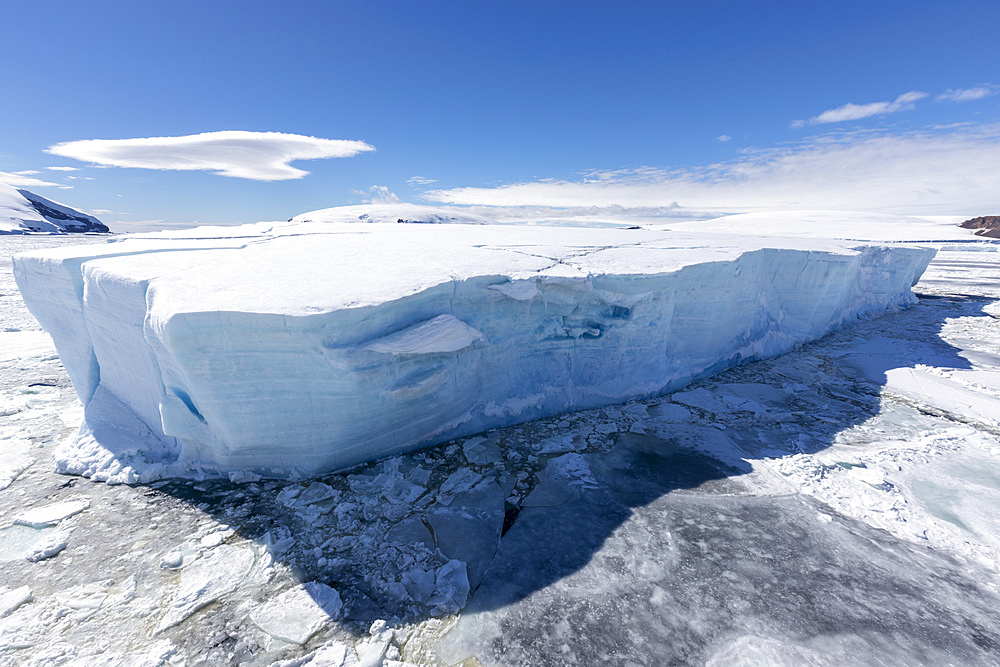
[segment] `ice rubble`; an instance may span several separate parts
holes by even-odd
[[[513,423],[660,394],[745,360],[776,355],[860,317],[875,315],[913,302],[910,290],[935,252],[912,244],[880,246],[840,241],[667,231],[452,224],[446,225],[360,224],[302,221],[151,235],[108,244],[68,247],[20,255],[14,261],[15,277],[29,307],[53,339],[86,410],[86,423],[77,439],[57,456],[60,471],[129,482],[157,475],[247,471],[277,477],[308,476]]]
[[[34,232],[53,233],[78,232],[108,232],[109,228],[94,217],[25,190],[0,183],[0,234],[22,234]]]

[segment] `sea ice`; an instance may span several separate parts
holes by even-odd
[[[3,618],[15,610],[21,605],[32,600],[32,595],[29,586],[22,586],[12,590],[0,587],[0,618]]]
[[[337,619],[340,615],[342,604],[337,591],[321,583],[309,582],[300,587],[297,586],[264,603],[250,614],[252,622],[273,637],[296,644],[303,644],[328,621]]]
[[[89,506],[89,501],[83,500],[69,500],[31,509],[21,513],[14,517],[14,523],[21,525],[37,528],[56,524],[63,520],[86,510]]]
[[[912,244],[877,246],[856,242],[667,231],[454,224],[440,225],[296,221],[157,235],[101,245],[79,246],[21,255],[14,261],[15,275],[28,306],[51,335],[86,410],[86,422],[77,438],[57,454],[57,469],[111,481],[135,482],[161,475],[258,474],[276,477],[305,477],[530,419],[658,395],[743,361],[777,355],[861,317],[876,315],[913,303],[911,288],[935,252]],[[470,448],[471,461],[496,456]]]
[[[223,545],[213,550],[181,571],[180,582],[170,606],[155,630],[159,632],[178,624],[203,607],[236,589],[240,582],[249,574],[255,559],[253,551],[246,548]]]
[[[40,541],[33,546],[31,552],[25,557],[32,562],[36,562],[54,557],[66,549],[68,545],[69,531],[56,530],[46,536]]]

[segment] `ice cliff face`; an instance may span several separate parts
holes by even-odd
[[[308,476],[497,427],[557,413],[618,403],[671,391],[696,378],[747,360],[777,355],[852,321],[912,303],[910,290],[935,252],[922,247],[854,245],[844,242],[636,230],[452,225],[300,223],[253,227],[225,238],[142,237],[101,246],[76,246],[17,256],[14,275],[29,307],[53,338],[86,409],[86,427],[58,459],[62,471],[123,480],[140,478],[152,468],[174,474],[246,470],[273,476]]]
[[[88,232],[109,232],[109,228],[94,217],[22,189],[0,184],[0,234],[19,234],[35,232],[44,233]]]

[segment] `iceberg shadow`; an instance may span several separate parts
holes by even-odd
[[[924,299],[915,307],[841,330],[783,356],[734,367],[667,397],[520,424],[304,482],[160,482],[156,489],[200,506],[242,536],[263,546],[302,583],[317,582],[336,588],[344,602],[342,626],[361,637],[378,618],[401,625],[461,612],[461,618],[437,649],[451,663],[476,654],[481,661],[546,663],[566,621],[584,652],[576,658],[707,660],[709,647],[741,629],[783,628],[789,637],[862,637],[866,647],[943,647],[976,663],[979,650],[1000,647],[998,627],[984,610],[996,598],[946,556],[917,548],[798,495],[757,462],[818,451],[833,445],[838,435],[880,414],[880,394],[900,370],[971,369],[972,361],[937,335],[950,317],[982,317],[990,299],[957,296]],[[915,605],[931,611],[913,615]]]

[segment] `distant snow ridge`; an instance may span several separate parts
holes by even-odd
[[[225,474],[306,477],[498,427],[565,412],[608,405],[673,391],[694,379],[748,360],[777,355],[861,317],[873,316],[913,303],[911,290],[935,252],[913,244],[875,245],[818,239],[790,239],[669,231],[490,225],[419,225],[304,222],[252,227],[217,238],[163,234],[104,245],[69,246],[15,257],[15,277],[29,307],[51,336],[86,408],[86,422],[79,435],[57,453],[58,470],[111,481],[137,482],[161,476]]]
[[[333,207],[304,213],[291,218],[288,222],[351,222],[374,223],[414,223],[437,224],[495,224],[494,220],[464,211],[458,208],[440,207],[433,207],[401,203]]]
[[[0,234],[91,232],[107,233],[110,229],[94,217],[22,189],[0,184]]]

